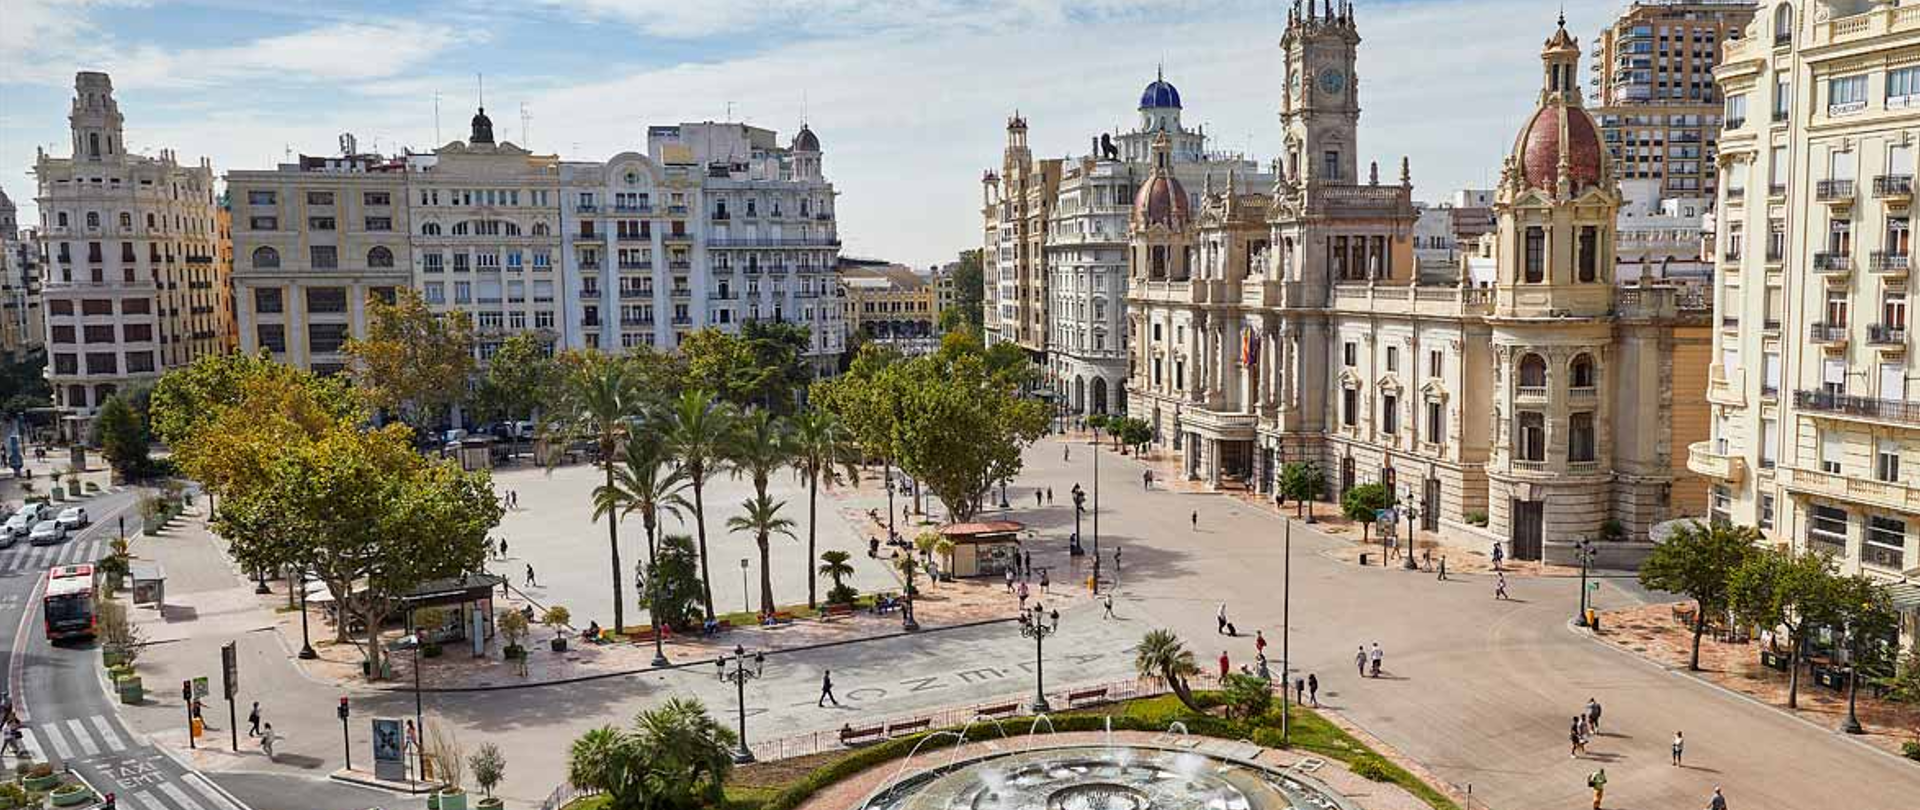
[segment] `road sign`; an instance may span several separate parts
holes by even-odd
[[[203,699],[210,694],[210,679],[205,676],[199,676],[192,679],[192,697],[195,699]]]
[[[236,643],[230,641],[221,647],[221,655],[223,678],[223,698],[231,702],[237,697],[238,689],[237,651]]]
[[[1588,589],[1592,591],[1597,591],[1600,586],[1600,581],[1594,581],[1588,584]]]

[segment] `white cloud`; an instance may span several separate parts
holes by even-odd
[[[1007,30],[1017,27],[1047,28],[1078,20],[1105,20],[1145,15],[1178,16],[1203,10],[1212,13],[1253,4],[1237,0],[1204,3],[1193,0],[965,0],[709,0],[700,3],[681,0],[539,0],[558,12],[599,20],[617,20],[632,24],[648,34],[665,37],[692,38],[767,32],[818,35],[910,29],[929,32]]]

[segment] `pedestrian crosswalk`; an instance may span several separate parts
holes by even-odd
[[[120,793],[116,798],[120,807],[130,810],[235,810],[238,806],[207,784],[199,774],[189,774],[177,780],[164,781],[126,793]]]
[[[130,737],[103,714],[81,718],[70,718],[32,725],[25,729],[22,741],[33,762],[51,762],[76,769],[98,790],[115,793],[119,806],[131,810],[245,810],[198,773],[182,770],[164,755]]]
[[[57,761],[71,761],[99,756],[103,752],[116,753],[128,750],[130,740],[104,716],[94,715],[87,718],[71,718],[35,724],[27,729],[30,750],[37,745],[43,757],[50,755]]]
[[[0,573],[22,572],[33,573],[44,571],[52,566],[96,561],[109,550],[106,541],[95,538],[84,540],[68,540],[59,544],[44,546],[32,546],[23,541],[16,543],[12,548],[0,550]]]

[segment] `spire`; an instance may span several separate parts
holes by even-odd
[[[1410,169],[1410,162],[1408,157],[1403,155],[1401,167],[1401,183],[1403,187],[1410,189],[1412,185]]]

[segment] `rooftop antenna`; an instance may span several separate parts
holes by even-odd
[[[484,107],[484,74],[477,72],[476,75],[478,98],[478,105],[483,111]]]
[[[523,102],[519,105],[522,131],[522,146],[531,149],[531,142],[529,133],[531,117],[527,104]]]
[[[729,122],[733,122],[733,111],[734,103],[730,100],[725,102],[725,120]]]
[[[440,101],[441,93],[436,90],[433,95],[435,137],[434,144],[437,146],[445,143],[442,139],[440,121]]]
[[[807,126],[809,113],[808,110],[809,105],[808,96],[808,91],[803,88],[802,113],[801,123],[803,127]]]

